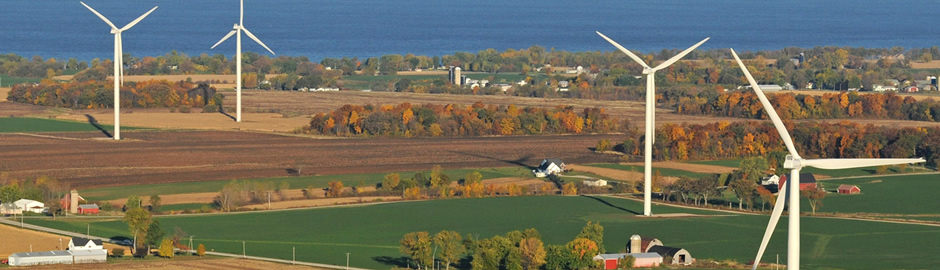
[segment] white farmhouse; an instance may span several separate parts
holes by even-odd
[[[537,169],[533,170],[534,175],[537,177],[546,177],[550,175],[563,173],[565,169],[565,165],[563,161],[557,158],[550,158],[544,160]]]
[[[68,250],[103,250],[103,245],[101,240],[95,240],[78,237],[72,237],[68,245]]]

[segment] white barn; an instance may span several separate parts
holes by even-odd
[[[26,211],[35,213],[40,214],[44,212],[45,208],[44,203],[38,201],[27,199],[21,199],[14,202],[17,207]]]
[[[105,263],[107,260],[108,251],[100,248],[95,250],[72,250],[68,251],[72,254],[74,264],[89,263]]]
[[[596,179],[592,180],[585,180],[583,181],[583,185],[587,186],[598,187],[603,187],[608,185],[608,181],[601,179]]]
[[[41,252],[30,252],[14,253],[8,257],[8,264],[11,266],[27,266],[36,265],[59,264],[72,264],[73,260],[72,254],[67,251],[43,251]]]

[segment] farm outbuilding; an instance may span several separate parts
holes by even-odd
[[[9,256],[8,263],[11,266],[27,266],[36,265],[59,264],[72,264],[73,260],[72,254],[67,251],[43,251],[41,252],[29,252],[15,253]]]
[[[107,257],[108,253],[107,250],[101,249],[96,249],[94,250],[73,250],[69,251],[73,257],[73,263],[77,264],[84,263],[104,263],[107,261]]]
[[[837,191],[841,194],[856,194],[860,193],[860,189],[858,186],[854,185],[847,185],[843,184],[838,187]]]
[[[662,246],[663,244],[659,239],[651,237],[646,237],[638,235],[632,235],[627,245],[625,250],[629,253],[644,253],[649,252],[649,249],[654,246]]]
[[[817,181],[814,175],[810,173],[801,173],[799,177],[800,187],[798,188],[802,191],[803,190],[817,189]],[[784,187],[784,185],[789,177],[785,175],[780,178],[778,190]]]
[[[78,206],[78,214],[98,214],[99,212],[99,208],[97,204],[82,204]]]
[[[646,267],[657,267],[663,263],[663,257],[656,253],[649,252],[647,253],[641,253],[629,254],[635,258],[634,266],[635,268]]]
[[[38,201],[27,199],[21,199],[14,202],[16,206],[24,211],[32,212],[39,214],[44,212],[45,208],[44,203]]]
[[[618,269],[618,264],[619,260],[630,254],[624,253],[616,253],[614,254],[600,254],[593,257],[593,261],[602,261],[603,263],[604,269]]]
[[[687,265],[691,264],[694,260],[688,251],[682,248],[663,246],[654,246],[649,249],[649,252],[657,253],[664,258],[672,258],[671,262],[666,260],[668,259],[664,259],[664,263],[673,264]]]

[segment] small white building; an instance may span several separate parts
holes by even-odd
[[[592,180],[585,180],[583,181],[583,185],[587,186],[596,187],[603,187],[608,185],[608,181],[601,179],[596,179]]]
[[[8,264],[11,266],[28,266],[37,265],[60,264],[72,264],[73,260],[72,254],[67,251],[42,251],[40,252],[24,252],[11,254],[8,258]]]
[[[765,186],[770,185],[779,185],[779,183],[780,177],[776,175],[768,175],[762,178],[761,179],[760,184]]]
[[[95,240],[78,237],[72,237],[68,245],[68,250],[103,250],[103,244],[101,240]]]
[[[72,250],[68,251],[72,254],[74,264],[89,263],[104,263],[107,261],[107,257],[108,253],[107,250],[101,249],[97,249],[93,250]]]
[[[23,210],[23,209],[17,207],[16,204],[12,203],[4,203],[0,204],[0,215],[18,215],[22,214]]]
[[[550,158],[544,160],[536,170],[532,170],[536,177],[546,177],[550,175],[563,173],[565,169],[565,165],[563,161],[557,158]]]
[[[45,209],[44,203],[38,201],[27,199],[21,199],[14,202],[17,207],[22,210],[39,214],[43,213]]]

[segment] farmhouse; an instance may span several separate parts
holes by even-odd
[[[21,199],[14,202],[14,204],[20,209],[24,209],[22,210],[39,214],[44,212],[45,208],[44,203],[33,200],[27,199]]]
[[[68,245],[68,250],[103,250],[103,245],[101,240],[95,240],[78,237],[72,237]]]
[[[78,205],[78,214],[98,214],[99,212],[99,208],[97,204],[80,204],[82,205]]]
[[[802,192],[802,190],[817,189],[817,182],[814,175],[810,173],[801,173],[799,178],[800,182],[800,186],[799,188]],[[784,187],[787,179],[787,175],[783,175],[780,179],[778,187],[778,190]]]
[[[858,186],[854,185],[848,185],[844,184],[839,186],[837,190],[839,194],[856,194],[860,193],[860,189]]]
[[[532,170],[536,177],[546,177],[550,175],[563,173],[565,169],[565,164],[561,159],[555,158],[550,158],[544,160],[536,170]]]
[[[765,186],[772,185],[779,185],[779,183],[780,177],[776,175],[769,175],[762,178],[760,184]]]

